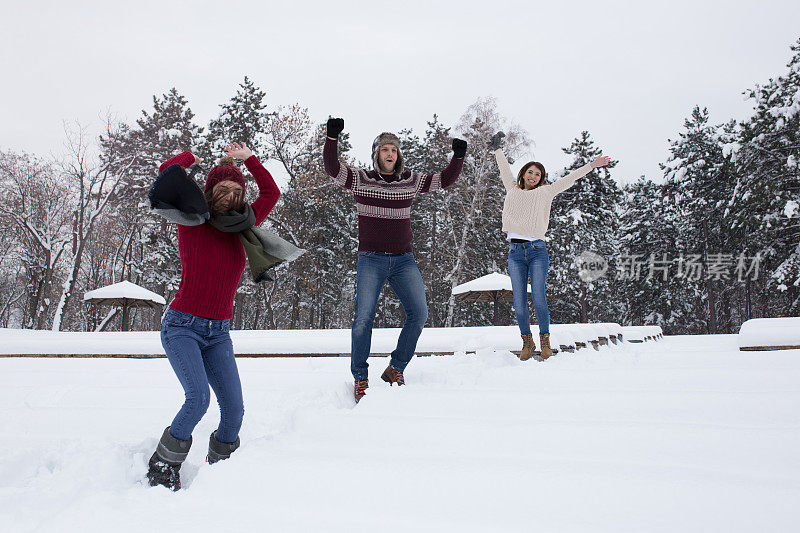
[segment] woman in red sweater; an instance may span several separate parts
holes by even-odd
[[[246,263],[244,247],[237,233],[221,232],[208,222],[197,226],[178,225],[178,243],[182,272],[179,288],[164,316],[161,331],[161,340],[170,363],[185,392],[185,402],[170,425],[165,429],[155,452],[149,462],[148,478],[151,486],[162,485],[174,490],[180,489],[180,468],[192,444],[192,431],[208,409],[210,398],[209,384],[213,389],[220,406],[221,417],[218,429],[211,433],[207,461],[212,464],[227,457],[239,447],[239,434],[244,412],[241,385],[229,331],[234,295]],[[277,202],[280,192],[272,177],[246,145],[233,143],[226,148],[226,157],[209,171],[205,186],[205,193],[211,215],[232,211],[241,212],[251,207],[257,225],[261,224]],[[243,174],[234,164],[234,159],[242,160],[260,188],[258,198],[249,206],[244,202],[245,182]],[[187,168],[201,160],[186,150],[162,164],[160,172],[175,163]]]

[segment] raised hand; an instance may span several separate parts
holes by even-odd
[[[454,154],[454,157],[459,158],[464,158],[466,152],[467,146],[467,142],[461,139],[454,138],[452,142],[452,146]]]
[[[505,136],[504,132],[499,131],[493,135],[487,143],[487,148],[491,151],[495,151],[501,148],[503,143],[503,139]]]
[[[597,168],[608,165],[610,162],[610,158],[609,156],[605,156],[601,154],[601,155],[592,162],[591,163],[591,167],[593,168]]]
[[[341,118],[329,118],[327,122],[327,130],[326,135],[331,138],[334,139],[338,138],[339,134],[343,131],[344,127],[344,120]]]
[[[237,159],[244,160],[248,158],[254,154],[244,143],[232,143],[225,148],[225,154],[230,157]]]

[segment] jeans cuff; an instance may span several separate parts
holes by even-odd
[[[390,359],[389,366],[396,371],[402,373],[407,365],[408,364],[401,364],[394,360]]]

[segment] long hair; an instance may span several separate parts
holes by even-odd
[[[540,170],[541,174],[541,178],[538,183],[533,188],[537,188],[545,183],[546,175],[546,171],[544,166],[539,162],[534,161],[530,161],[523,166],[520,170],[517,177],[517,186],[521,189],[526,190],[524,176],[528,169],[532,166],[536,166]]]
[[[222,198],[229,194],[229,191],[216,186],[204,192],[205,199],[208,206],[211,218],[224,212],[220,209],[219,204]],[[240,189],[236,194],[231,204],[226,211],[235,211],[240,213],[243,212],[244,204],[244,190]]]

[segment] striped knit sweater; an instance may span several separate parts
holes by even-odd
[[[502,212],[502,230],[536,239],[544,239],[548,228],[552,201],[556,195],[568,189],[580,178],[586,175],[593,170],[590,164],[586,164],[573,172],[551,184],[545,184],[530,190],[520,189],[517,185],[516,179],[502,150],[498,149],[495,154],[502,181],[507,191]]]
[[[244,247],[237,233],[222,232],[207,223],[196,226],[178,225],[178,245],[182,271],[179,288],[169,306],[176,310],[208,319],[230,319],[232,315],[233,300],[246,262]],[[260,225],[277,202],[280,192],[272,177],[254,154],[243,162],[254,178],[259,188],[258,198],[251,204],[256,218],[256,225]],[[194,163],[194,156],[186,150],[161,165],[160,172],[175,163],[187,168]]]
[[[449,186],[454,183],[461,171],[463,164],[463,158],[452,158],[448,166],[440,173],[423,174],[406,170],[398,176],[389,176],[378,173],[374,170],[367,171],[350,167],[340,162],[338,158],[337,141],[328,138],[324,146],[323,155],[325,171],[339,185],[352,191],[355,200],[358,216],[359,251],[370,251],[392,253],[403,253],[412,251],[412,234],[410,222],[411,205],[415,196],[419,193],[431,192]]]

